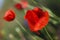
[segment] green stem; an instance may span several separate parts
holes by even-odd
[[[33,0],[31,1],[36,4],[38,4]]]
[[[29,34],[29,36],[33,38],[35,40],[37,39],[28,32],[27,31],[20,22],[16,19],[17,20],[15,20],[18,25],[28,34]]]
[[[32,0],[33,3],[40,6],[36,1]]]
[[[44,29],[46,33],[50,39],[50,40],[54,40],[53,39],[48,32],[46,28],[44,28]]]

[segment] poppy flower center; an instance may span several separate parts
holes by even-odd
[[[42,9],[35,7],[33,10],[38,17],[38,18],[42,18],[44,15],[44,13]]]

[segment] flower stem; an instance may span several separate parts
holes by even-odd
[[[46,33],[50,39],[50,40],[54,40],[53,39],[48,32],[46,28],[44,28],[44,29]]]
[[[33,3],[37,4],[36,1],[32,0]]]
[[[28,32],[27,31],[20,22],[16,19],[15,22],[16,20],[16,22],[21,28],[23,30],[32,38],[34,39],[32,40],[36,40],[37,39]]]

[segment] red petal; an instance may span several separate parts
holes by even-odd
[[[32,25],[35,25],[38,21],[39,20],[37,16],[33,11],[29,10],[28,9],[27,14],[25,17]]]
[[[35,7],[32,11],[36,12],[34,13],[39,17],[37,18],[42,18],[40,17],[44,16],[43,12],[44,14],[43,10],[37,7]]]
[[[40,20],[39,18],[39,22],[35,25],[34,30],[35,31],[41,30],[47,25],[49,20],[49,16],[47,11],[44,12],[44,18],[43,16]]]

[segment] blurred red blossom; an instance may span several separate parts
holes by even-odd
[[[10,9],[7,11],[6,12],[4,16],[4,20],[8,21],[9,22],[15,19],[15,14],[13,10],[11,9]]]
[[[16,3],[15,6],[15,8],[20,9],[18,10],[23,9],[28,7],[28,1],[21,1],[20,3]]]
[[[23,8],[27,8],[28,6],[28,2],[26,1],[21,1],[22,6]]]
[[[20,3],[16,3],[18,4],[15,4],[15,8],[19,9],[17,10],[23,9],[21,4]]]

